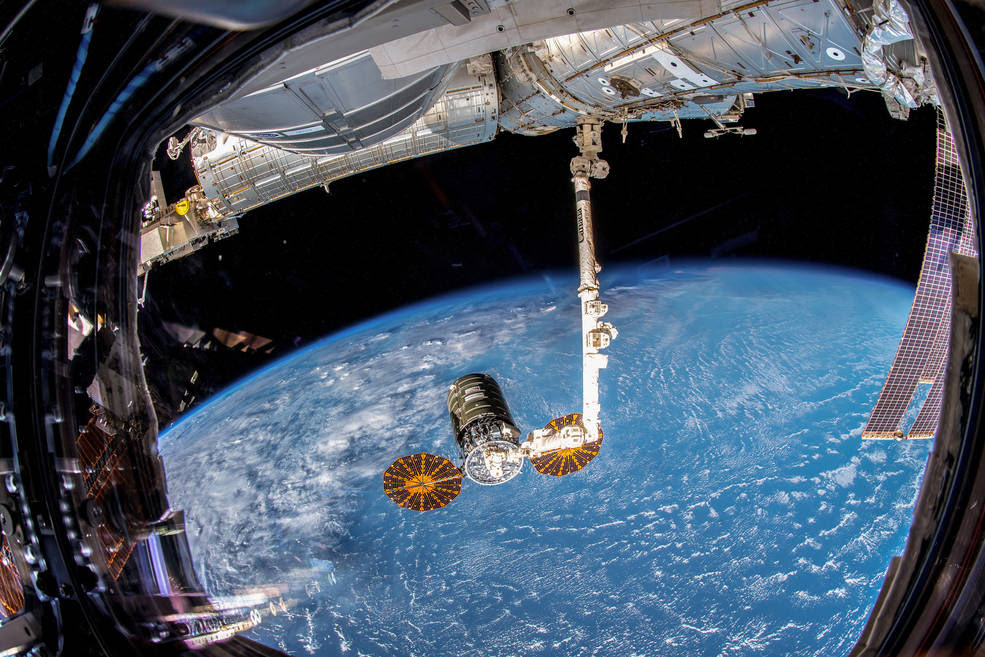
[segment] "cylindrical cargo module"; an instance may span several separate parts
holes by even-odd
[[[522,459],[510,457],[519,444],[520,431],[516,426],[500,388],[493,378],[485,374],[473,373],[459,378],[450,386],[447,402],[455,438],[464,461],[464,471],[469,478],[481,485],[495,485],[503,483],[518,475],[522,466]]]

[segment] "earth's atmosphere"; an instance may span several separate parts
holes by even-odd
[[[424,450],[458,460],[445,404],[447,385],[464,373],[485,372],[498,379],[520,428],[527,431],[581,407],[577,272],[565,272],[462,292],[397,311],[325,339],[240,382],[184,419],[160,438],[173,508],[184,508],[198,571],[209,592],[223,595],[261,584],[285,585],[284,604],[249,635],[295,654],[371,656],[644,655],[836,655],[848,652],[864,624],[891,556],[902,550],[930,443],[862,442],[859,435],[891,362],[912,297],[913,287],[858,272],[780,263],[688,262],[667,267],[625,266],[602,272],[602,297],[620,334],[608,351],[611,361],[601,377],[602,421],[606,434],[600,455],[586,469],[560,479],[537,474],[528,463],[518,478],[492,489],[465,482],[461,495],[445,508],[423,514],[398,508],[381,493],[381,473],[398,456]]]

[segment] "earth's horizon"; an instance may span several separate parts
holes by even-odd
[[[445,508],[422,514],[399,508],[382,495],[380,474],[397,457],[424,450],[458,461],[443,399],[449,383],[469,371],[487,372],[499,382],[522,432],[581,408],[577,272],[556,272],[491,284],[414,304],[328,336],[243,379],[180,419],[160,437],[173,508],[183,508],[198,572],[210,593],[227,594],[258,585],[281,584],[284,601],[249,635],[297,655],[847,655],[866,621],[891,556],[902,551],[930,442],[861,442],[861,430],[892,360],[914,287],[858,271],[785,262],[687,261],[668,266],[622,265],[601,272],[602,298],[620,335],[608,350],[610,365],[601,375],[602,424],[607,435],[599,456],[583,470],[560,479],[537,474],[528,463],[517,479],[493,489],[465,483],[461,495]]]

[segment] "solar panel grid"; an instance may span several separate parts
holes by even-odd
[[[461,490],[462,476],[461,471],[446,458],[423,452],[397,459],[383,474],[383,492],[393,501],[400,506],[422,512],[443,507],[457,497]]]
[[[939,418],[950,333],[950,287],[949,254],[951,250],[967,255],[976,255],[974,225],[967,202],[957,154],[952,137],[944,124],[943,115],[938,112],[937,155],[935,171],[935,188],[927,246],[914,300],[900,344],[879,398],[863,431],[862,438],[898,438],[899,425],[920,380],[933,381],[933,385],[911,429],[909,437],[933,437]]]
[[[913,395],[930,355],[934,337],[943,317],[943,301],[949,294],[949,277],[941,276],[937,267],[925,265],[937,261],[944,250],[949,231],[945,228],[939,231],[932,231],[928,238],[924,268],[919,279],[916,293],[902,338],[885,384],[870,418],[863,432],[863,437],[871,437],[866,434],[894,435]]]
[[[907,435],[908,438],[934,438],[939,420],[942,402],[944,377],[943,366],[939,376],[932,385],[927,397],[924,401],[918,414]]]
[[[944,376],[949,348],[950,316],[951,300],[949,295],[945,305],[945,314],[934,340],[932,351],[926,365],[922,380],[932,382],[931,388],[907,434],[907,438],[934,438],[939,421],[943,392]]]
[[[953,139],[943,124],[943,119],[939,114],[938,144],[939,158],[935,180],[935,210],[957,224],[955,228],[961,234],[953,250],[964,255],[977,256],[975,227],[966,195]],[[949,293],[946,301],[945,314],[935,339],[932,353],[925,369],[925,378],[933,380],[933,385],[908,434],[909,438],[932,438],[935,434],[939,423],[950,338],[951,297]]]
[[[920,383],[934,383],[943,372],[948,351],[949,343],[951,299],[949,295],[945,300],[944,311],[933,338],[931,351],[920,378]]]

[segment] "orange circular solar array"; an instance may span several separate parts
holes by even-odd
[[[398,458],[383,474],[383,488],[386,495],[399,506],[422,512],[444,507],[459,495],[461,490],[462,476],[461,471],[445,458],[424,452]]]
[[[532,465],[539,473],[554,476],[563,476],[582,469],[598,455],[604,435],[600,426],[598,441],[585,444],[578,448],[564,448],[556,450],[535,458],[530,459]],[[573,413],[553,420],[544,427],[559,433],[563,427],[580,423],[581,413]]]

